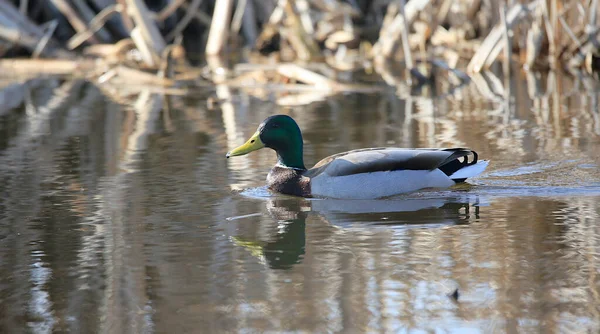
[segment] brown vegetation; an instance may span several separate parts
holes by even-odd
[[[44,74],[76,74],[103,83],[189,87],[200,85],[221,84],[236,87],[264,87],[295,90],[319,90],[321,97],[328,92],[365,90],[374,88],[356,84],[362,77],[352,74],[377,73],[388,85],[409,87],[429,81],[436,73],[447,72],[453,81],[459,84],[475,74],[490,68],[500,60],[506,75],[515,63],[526,69],[566,69],[591,73],[598,68],[599,33],[598,0],[578,1],[549,1],[433,0],[390,1],[252,0],[156,0],[59,0],[41,1],[14,0],[0,2],[0,51],[6,59],[0,62],[0,69],[37,76]],[[208,66],[203,69],[192,67],[206,59]],[[393,71],[397,64],[409,71]]]

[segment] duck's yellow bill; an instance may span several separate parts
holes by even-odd
[[[265,147],[264,143],[260,140],[260,136],[258,130],[247,142],[240,146],[227,153],[226,157],[228,158],[234,156],[239,156],[247,154],[253,151],[255,151]]]

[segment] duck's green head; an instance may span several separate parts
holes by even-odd
[[[265,147],[270,148],[276,151],[279,159],[279,165],[301,169],[305,169],[303,161],[303,141],[300,129],[295,121],[290,117],[286,115],[274,115],[266,119],[261,123],[253,136],[244,144],[227,153],[227,158],[234,156],[238,156],[247,154]]]

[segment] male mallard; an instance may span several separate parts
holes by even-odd
[[[243,155],[265,147],[275,150],[279,160],[267,176],[267,185],[271,190],[286,194],[307,197],[324,197],[354,199],[371,199],[390,196],[426,188],[446,188],[479,174],[485,170],[489,162],[485,160],[478,161],[476,152],[463,148],[435,149],[369,148],[349,151],[330,156],[320,161],[311,169],[306,169],[303,160],[303,141],[300,129],[295,121],[287,115],[275,115],[264,119],[253,136],[244,144],[227,153],[227,157]],[[469,162],[469,155],[474,157]]]

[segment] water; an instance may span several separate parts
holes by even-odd
[[[509,104],[474,83],[448,93],[442,85],[437,98],[397,96],[390,89],[377,93],[336,96],[304,106],[281,107],[276,104],[278,95],[266,95],[266,101],[233,90],[232,103],[224,103],[219,110],[208,110],[206,99],[215,92],[199,92],[191,97],[163,96],[150,93],[114,100],[91,83],[53,80],[30,80],[20,96],[11,85],[11,98],[23,100],[16,109],[0,110],[0,332],[296,332],[406,332],[410,330],[461,333],[519,332],[598,332],[600,328],[600,123],[597,82],[579,86],[565,77],[541,77],[538,89],[517,77],[512,82]],[[250,136],[262,119],[275,113],[288,113],[298,120],[305,138],[307,166],[328,155],[355,148],[383,146],[414,147],[468,146],[492,162],[487,172],[469,184],[446,190],[431,190],[375,201],[310,200],[271,194],[264,187],[264,177],[274,162],[274,154],[266,150],[226,161],[224,154]]]

